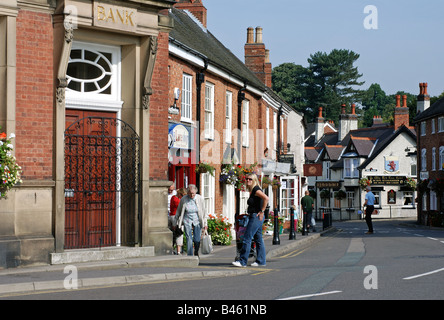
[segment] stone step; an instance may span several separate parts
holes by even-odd
[[[67,250],[62,253],[50,253],[50,263],[53,265],[64,264],[68,264],[88,262],[119,260],[133,258],[154,257],[155,255],[153,246],[149,246],[145,247],[109,247],[95,248],[83,249]]]

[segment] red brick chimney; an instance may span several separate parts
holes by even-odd
[[[202,2],[202,0],[177,0],[177,3],[173,6],[178,9],[187,10],[193,14],[202,24],[206,29],[207,27],[207,10],[204,6]]]
[[[401,107],[400,102],[400,95],[396,95],[396,105],[394,113],[394,129],[395,131],[399,129],[402,125],[409,126],[409,109],[407,106],[407,96],[403,94],[403,104]]]
[[[429,108],[430,106],[430,96],[429,96],[427,91],[428,83],[419,83],[420,90],[420,94],[417,97],[417,113],[422,112]]]
[[[247,30],[247,41],[244,47],[245,53],[245,65],[268,87],[272,86],[271,80],[271,76],[272,66],[269,60],[269,50],[266,50],[262,38],[262,27],[256,27],[255,32],[255,38],[254,35],[254,30],[251,26]]]

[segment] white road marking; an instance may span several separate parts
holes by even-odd
[[[302,299],[312,297],[327,295],[331,294],[340,293],[343,291],[331,291],[329,292],[320,293],[312,294],[302,295],[298,296],[290,297],[279,299],[277,300],[291,300]]]
[[[409,280],[425,276],[429,275],[443,271],[444,271],[444,268],[440,268],[442,269],[439,269],[425,273],[412,276],[404,278],[402,279],[404,280]]]

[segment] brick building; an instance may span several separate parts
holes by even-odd
[[[162,213],[166,211],[167,165],[165,158],[168,151],[167,136],[158,133],[168,131],[167,110],[164,105],[168,98],[168,33],[171,28],[170,20],[163,12],[172,7],[174,0],[137,1],[31,0],[27,1],[7,0],[0,2],[0,125],[7,134],[15,133],[15,156],[23,171],[23,182],[8,192],[7,199],[0,199],[0,268],[51,262],[50,258],[65,253],[66,249],[117,246],[133,247],[137,244],[156,253],[166,252],[170,248],[171,234],[167,227],[167,219]]]
[[[278,176],[288,187],[281,197],[281,208],[284,214],[288,211],[289,204],[294,204],[300,193],[300,177],[292,172],[289,164],[279,161],[282,154],[287,154],[287,133],[289,114],[296,115],[292,123],[293,127],[303,133],[302,115],[297,114],[271,90],[271,65],[268,52],[262,38],[262,28],[248,28],[245,48],[245,64],[241,61],[211,34],[206,25],[206,10],[201,1],[190,1],[184,0],[179,2],[168,12],[175,25],[169,36],[169,128],[169,179],[175,183],[176,188],[185,187],[191,183],[198,185],[200,194],[205,198],[209,214],[222,214],[233,224],[235,212],[244,212],[248,193],[241,192],[237,194],[234,186],[220,182],[221,172],[224,165],[233,162],[245,166],[257,163],[257,171],[260,176]],[[198,162],[206,162],[215,168],[214,176],[208,173],[196,174],[195,169]],[[271,197],[271,208],[278,205],[276,197]],[[274,192],[270,186],[267,191],[271,196]]]
[[[418,154],[418,164],[417,168],[418,172],[418,208],[418,222],[426,225],[443,226],[443,220],[444,198],[443,194],[444,190],[443,185],[444,171],[444,98],[439,99],[430,107],[430,97],[427,92],[428,83],[420,83],[420,92],[417,98],[417,115],[414,120],[418,134],[417,136]]]

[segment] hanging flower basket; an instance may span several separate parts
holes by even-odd
[[[324,199],[329,199],[331,196],[331,192],[327,189],[323,189],[320,193],[320,197]]]
[[[417,184],[415,180],[416,179],[410,178],[412,177],[407,177],[405,181],[405,186],[411,189],[412,190],[414,190],[416,188]]]
[[[256,169],[257,163],[248,166],[244,166],[237,164],[232,163],[223,165],[219,181],[222,183],[234,185],[237,190],[245,191],[245,178],[247,174],[254,173]]]
[[[342,190],[337,190],[339,191],[335,192],[334,197],[339,200],[345,199],[346,197],[346,192]]]
[[[224,164],[223,163],[219,181],[222,183],[236,186],[238,182],[239,179],[236,170],[236,166],[233,164]]]
[[[215,168],[209,164],[208,164],[204,162],[200,162],[196,167],[195,172],[198,173],[202,174],[203,173],[210,173],[213,177],[214,175]]]
[[[272,188],[274,190],[276,190],[281,187],[281,182],[278,180],[280,179],[275,177],[271,182]]]
[[[261,183],[262,181],[262,189],[265,189],[269,187],[269,184],[270,186],[272,182],[267,176],[263,176]]]
[[[361,178],[359,182],[361,189],[365,189],[366,187],[371,185],[371,180],[367,178]]]
[[[21,168],[16,162],[16,158],[12,154],[13,146],[11,140],[16,136],[12,133],[7,139],[6,133],[2,132],[4,133],[0,133],[0,192],[0,199],[6,198],[7,192],[18,183],[22,182],[21,177]]]

